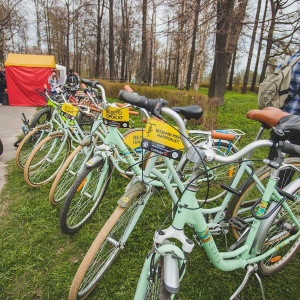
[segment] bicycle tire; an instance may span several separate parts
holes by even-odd
[[[61,146],[64,140],[64,133],[60,132],[54,132],[48,136],[39,143],[34,149],[29,156],[26,162],[24,169],[24,178],[26,182],[29,186],[34,187],[40,186],[46,184],[54,178],[68,156],[70,152],[71,146],[71,142],[69,138],[66,139],[64,143],[62,149]],[[54,161],[53,160],[57,154],[59,154]]]
[[[65,199],[67,194],[79,173],[82,168],[83,164],[86,159],[85,152],[84,154],[83,148],[88,147],[88,145],[78,145],[72,152],[68,157],[65,162],[60,169],[55,178],[52,184],[49,194],[49,201],[51,205],[55,206],[59,204],[63,199]]]
[[[231,218],[238,217],[248,221],[246,222],[250,222],[253,218],[251,215],[250,209],[254,204],[261,196],[262,192],[257,186],[255,182],[251,179],[242,189],[243,183],[238,190],[242,190],[241,195],[234,195],[228,205],[226,213],[226,219],[228,222]],[[269,179],[270,171],[270,167],[264,166],[257,170],[256,174],[260,182],[262,182],[264,186],[266,186],[266,183],[264,184]],[[300,168],[300,158],[292,157],[285,159],[286,163],[293,165]],[[231,231],[235,239],[237,239],[241,236],[242,232],[231,226]],[[285,182],[284,173],[282,173],[283,180],[282,181],[282,188],[286,186],[290,181]],[[283,172],[291,168],[287,165]],[[295,173],[294,177],[298,175]]]
[[[16,164],[21,170],[23,170],[27,160],[34,147],[44,138],[47,136],[50,130],[50,126],[48,125],[43,125],[45,126],[41,126],[34,128],[28,132],[26,136],[22,139],[18,147],[17,146],[16,154],[15,158]]]
[[[265,276],[269,276],[281,270],[294,256],[300,248],[300,240],[299,229],[297,229],[293,221],[289,215],[285,210],[283,206],[281,206],[268,218],[263,221],[260,226],[258,232],[259,234],[254,242],[254,249],[257,249],[260,254],[267,252],[271,248],[276,247],[276,251],[259,262],[258,263],[258,267],[259,273]],[[285,190],[290,194],[296,197],[296,200],[285,200],[289,202],[289,207],[298,220],[300,220],[300,183],[299,179],[297,179],[289,185]],[[281,248],[278,244],[283,241],[292,235],[299,235],[296,239],[282,247]],[[267,210],[266,215],[275,208],[277,203],[272,202]]]
[[[79,267],[71,285],[68,299],[85,299],[95,287],[109,267],[110,267],[116,257],[123,248],[126,241],[122,239],[132,222],[134,216],[142,200],[147,193],[143,191],[145,186],[141,183],[136,183],[124,195],[121,199],[130,198],[129,203],[131,203],[128,208],[118,206],[106,222],[98,234],[85,256]],[[105,257],[103,262],[102,254]]]
[[[52,111],[51,108],[47,107],[44,107],[44,108],[37,112],[34,117],[30,123],[29,128],[29,130],[31,130],[40,125],[42,125],[51,120]],[[18,148],[20,144],[22,141],[26,136],[24,136],[20,138],[14,143],[14,147]]]
[[[145,296],[144,294],[142,299],[146,300],[150,299],[165,300],[170,300],[172,295],[172,294],[168,292],[165,288],[164,281],[164,268],[163,257],[160,257],[157,262],[155,267],[154,265],[152,271],[156,273],[155,274],[151,281],[149,279],[148,284],[146,289],[146,293]]]
[[[0,155],[2,155],[3,151],[3,144],[1,138],[0,140]]]
[[[29,126],[31,129],[40,125],[44,124],[51,119],[52,111],[50,107],[44,107],[39,111],[37,112],[31,121]]]
[[[60,216],[60,227],[62,232],[66,234],[74,234],[79,231],[82,226],[88,222],[97,209],[105,194],[110,181],[113,169],[110,159],[106,160],[108,161],[102,160],[90,167],[85,167],[75,180],[69,191],[63,204]],[[106,162],[108,165],[104,174],[103,167]]]
[[[225,195],[226,191],[221,188],[221,184],[225,184],[230,182],[237,168],[239,168],[240,162],[229,164],[220,164],[215,162],[207,163],[208,172],[203,168],[202,176],[199,177],[199,189],[196,195],[198,202],[202,203],[205,201],[206,203],[214,201],[220,198]],[[215,141],[213,147],[216,153],[223,156],[229,156],[237,152],[238,152],[238,148],[229,142],[225,140]],[[185,177],[184,181],[186,181],[189,177],[192,172],[195,163],[191,163],[187,158],[181,165],[180,171]],[[207,189],[209,183],[209,191],[207,199],[200,198],[207,194]],[[207,185],[207,179],[209,182]]]

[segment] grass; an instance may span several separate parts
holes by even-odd
[[[8,163],[8,170],[7,183],[1,192],[0,229],[1,234],[0,267],[0,299],[36,299],[53,300],[66,299],[70,285],[82,259],[99,230],[116,206],[117,199],[121,196],[128,181],[115,172],[113,178],[103,202],[91,221],[74,236],[68,236],[61,233],[59,227],[59,220],[60,206],[53,208],[48,201],[48,194],[52,184],[36,188],[31,188],[25,184],[22,173],[13,160]],[[137,226],[128,241],[126,246],[109,271],[88,299],[132,299],[145,256],[151,247],[154,230],[158,229],[170,212],[167,194],[163,193],[159,196],[151,198]],[[212,266],[202,250],[196,245],[194,250],[189,259],[188,271],[181,285],[180,300],[194,299],[217,300],[228,299],[243,279],[245,271],[221,272]],[[256,108],[256,94],[241,95],[235,92],[226,93],[225,104],[219,108],[218,128],[238,128],[246,133],[239,145],[241,147],[253,139],[259,127],[258,123],[245,118],[246,112],[250,109]],[[273,276],[262,278],[265,291],[266,299],[300,299],[297,283],[299,278],[299,253],[285,269]],[[261,299],[259,288],[253,276],[242,295],[242,299]],[[224,241],[224,237],[220,236],[216,238],[220,244]]]

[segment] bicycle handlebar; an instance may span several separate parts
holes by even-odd
[[[300,156],[300,146],[298,145],[292,144],[287,142],[283,142],[282,141],[278,142],[279,147],[282,147],[282,151],[285,153],[294,155],[299,156]]]
[[[121,90],[118,97],[119,99],[120,100],[125,102],[136,106],[145,109],[153,115],[161,119],[162,119],[160,112],[161,109],[169,103],[165,100],[160,98],[156,99],[149,99],[143,96],[141,96],[136,93],[132,92],[128,92],[124,90]]]
[[[119,95],[119,99],[127,103],[140,107],[144,108],[156,116],[161,112],[169,116],[175,122],[178,127],[178,130],[181,136],[182,141],[186,149],[194,148],[197,153],[201,156],[204,156],[207,160],[211,161],[216,160],[214,161],[225,163],[229,163],[240,160],[249,153],[254,150],[258,148],[265,147],[271,148],[272,147],[281,147],[283,152],[289,154],[300,155],[300,146],[298,145],[291,144],[288,142],[282,142],[276,143],[271,140],[261,140],[255,141],[249,144],[234,154],[229,156],[221,156],[216,154],[212,148],[204,149],[196,149],[190,142],[182,133],[186,133],[186,128],[184,123],[180,116],[176,112],[164,106],[169,102],[163,99],[157,99],[153,100],[139,95],[133,92],[128,92],[132,89],[125,88],[128,91],[122,90]],[[212,137],[224,139],[228,139],[228,135],[230,138],[234,138],[234,135],[221,133],[217,132],[212,132]]]

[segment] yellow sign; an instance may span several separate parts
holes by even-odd
[[[76,117],[79,109],[68,103],[64,103],[61,108],[61,111],[65,113],[74,117]]]
[[[124,136],[124,143],[137,153],[139,153],[143,150],[141,149],[142,135],[142,130],[135,130],[129,133]]]
[[[122,108],[114,107],[110,107],[107,109],[103,110],[103,114],[102,114],[105,126],[106,125],[120,127],[127,128],[129,125],[129,108]]]
[[[146,149],[164,156],[177,160],[180,160],[184,146],[181,140],[179,132],[174,128],[168,124],[156,119],[149,119],[146,126],[142,142],[142,148]]]

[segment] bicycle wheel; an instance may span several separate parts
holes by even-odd
[[[59,170],[68,156],[70,152],[71,146],[70,138],[64,139],[64,133],[58,132],[54,132],[49,136],[42,140],[34,149],[29,156],[25,165],[24,170],[24,178],[27,184],[32,187],[36,187],[47,183],[52,180]]]
[[[52,111],[50,107],[45,107],[43,108],[37,112],[30,123],[30,127],[31,129],[40,125],[44,124],[51,119]]]
[[[256,248],[260,254],[266,253],[270,248],[276,247],[276,251],[258,263],[259,272],[263,275],[268,276],[282,269],[292,258],[296,254],[300,247],[300,241],[299,228],[296,227],[295,223],[282,205],[267,219],[262,222],[256,242],[254,245],[254,249]],[[296,178],[296,181],[292,182],[290,187],[285,190],[294,196],[296,200],[288,200],[289,208],[299,222],[300,218],[300,180]],[[283,247],[278,244],[285,241],[283,240],[293,235],[298,235],[298,238],[289,243],[286,243]],[[267,214],[277,205],[273,201],[266,213]]]
[[[226,214],[226,218],[228,222],[232,218],[237,218],[244,220],[244,222],[249,224],[253,221],[253,217],[251,213],[251,208],[258,199],[261,198],[265,189],[258,185],[255,181],[251,179],[245,187],[237,189],[242,190],[242,194],[240,196],[234,195],[230,202]],[[284,188],[288,184],[299,176],[299,172],[293,170],[291,166],[300,167],[300,158],[293,157],[285,159],[285,163],[290,165],[283,166],[280,172],[280,188]],[[256,171],[256,174],[259,180],[263,187],[266,187],[270,174],[270,168],[265,166]],[[236,240],[239,238],[243,232],[243,229],[239,230],[237,227],[231,226],[231,231]]]
[[[52,185],[49,194],[49,202],[54,206],[58,205],[66,196],[71,187],[79,173],[82,170],[84,163],[90,158],[86,156],[88,152],[88,148],[91,145],[80,145],[74,149],[74,150],[66,160],[65,162],[58,172]]]
[[[89,220],[97,209],[106,192],[109,182],[110,182],[113,169],[112,165],[109,159],[105,160],[102,160],[90,167],[85,167],[79,175],[71,187],[67,195],[62,208],[60,216],[60,227],[63,233],[68,234],[74,234]]]
[[[153,277],[150,278],[152,279],[148,281],[148,284],[146,289],[146,293],[142,299],[146,300],[149,299],[167,300],[171,299],[172,294],[167,291],[165,287],[164,280],[164,270],[163,257],[160,257],[157,262],[156,266],[153,266],[152,273],[153,271]]]
[[[118,206],[114,212],[109,218],[98,234],[85,256],[73,280],[69,293],[68,299],[83,299],[87,297],[89,293],[93,290],[104,274],[111,265],[119,253],[124,247],[125,241],[124,239],[125,233],[128,237],[133,227],[130,227],[137,210],[143,202],[145,197],[150,194],[144,192],[144,184],[138,183],[128,190],[121,199],[125,199],[129,200],[128,204],[130,204],[128,208]]]
[[[34,147],[43,139],[49,134],[50,129],[50,125],[43,125],[30,130],[30,131],[22,140],[17,148],[15,160],[18,167],[23,170],[27,160]]]
[[[234,163],[230,164],[221,164],[217,162],[209,162],[205,168],[203,167],[202,175],[198,179],[198,191],[196,195],[199,202],[211,202],[216,200],[222,197],[226,192],[225,190],[221,188],[221,184],[229,184],[239,166],[239,162]],[[224,156],[228,156],[232,155],[238,151],[238,149],[228,141],[215,141],[213,149],[219,155]],[[194,168],[194,164],[185,158],[185,159],[180,168],[180,172],[184,175],[184,181],[188,180]],[[206,195],[208,196],[206,200],[203,199]],[[209,184],[209,191],[207,195],[207,190]]]
[[[3,144],[0,138],[0,156],[3,152]]]

